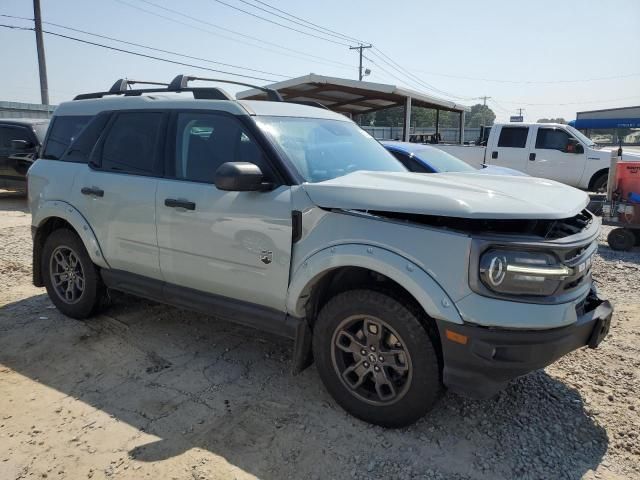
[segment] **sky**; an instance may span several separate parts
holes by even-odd
[[[262,85],[310,73],[357,79],[358,53],[347,48],[358,40],[372,43],[376,49],[365,50],[364,66],[373,72],[366,80],[404,86],[466,105],[482,102],[478,97],[488,96],[487,104],[496,112],[498,121],[506,121],[522,107],[526,122],[545,117],[575,119],[577,111],[640,105],[640,0],[539,0],[533,1],[497,0],[449,0],[440,3],[421,0],[324,0],[320,2],[282,0],[41,0],[44,30],[189,64],[185,66],[149,59],[45,34],[45,46],[51,103],[56,104],[81,93],[108,89],[116,79],[124,77],[167,82],[178,73],[233,79]],[[34,32],[0,28],[0,100],[40,103],[40,96]],[[33,18],[31,0],[0,0],[0,14]],[[120,43],[55,26],[51,23],[198,58],[187,58]],[[32,27],[33,21],[0,17],[0,24]],[[257,77],[250,79],[194,68],[198,66]],[[327,36],[324,27],[343,36]],[[304,19],[320,27],[306,28]],[[233,94],[241,88],[224,87]],[[243,68],[234,68],[211,62],[219,62]],[[263,18],[291,27],[286,29]],[[267,14],[264,9],[286,18]]]

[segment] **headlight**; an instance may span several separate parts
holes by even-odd
[[[492,291],[503,294],[546,296],[553,295],[562,281],[573,274],[572,270],[568,267],[559,263],[554,255],[541,252],[523,252],[497,249],[492,249],[482,254],[479,264],[479,272],[482,283]]]

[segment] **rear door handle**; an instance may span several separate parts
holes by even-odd
[[[165,206],[173,208],[183,208],[187,210],[195,210],[196,204],[192,202],[186,200],[182,200],[167,198],[164,202]]]
[[[497,159],[498,157],[498,153],[497,151],[493,151],[491,157],[493,159]]]
[[[82,194],[87,195],[99,197],[103,197],[105,192],[101,189],[97,187],[84,187],[80,190]]]
[[[529,156],[529,160],[531,161],[535,161],[536,157],[536,153],[530,153]]]

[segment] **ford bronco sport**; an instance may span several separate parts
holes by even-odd
[[[552,181],[526,177],[479,175],[462,172],[425,175],[408,172],[389,152],[348,118],[320,107],[283,102],[276,91],[265,89],[271,101],[236,101],[221,89],[187,86],[194,77],[179,76],[167,87],[127,90],[128,82],[118,81],[110,91],[82,95],[57,107],[42,156],[29,171],[29,200],[32,213],[34,285],[45,286],[52,301],[63,314],[80,319],[95,315],[107,288],[210,314],[294,339],[293,367],[297,372],[313,361],[329,393],[350,413],[369,422],[393,428],[412,423],[432,407],[444,385],[454,391],[486,398],[503,388],[510,379],[545,366],[577,347],[596,347],[607,333],[613,308],[593,291],[590,262],[596,248],[600,221],[584,208],[589,200],[583,192]],[[74,141],[51,137],[58,125],[86,123]]]

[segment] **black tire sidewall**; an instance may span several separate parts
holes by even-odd
[[[620,251],[627,251],[633,248],[636,243],[636,237],[632,231],[621,227],[613,230],[609,233],[607,237],[607,241],[609,245],[613,250]]]
[[[41,270],[47,293],[54,304],[63,314],[76,319],[84,319],[92,315],[99,303],[101,285],[98,271],[89,256],[80,238],[76,233],[66,229],[59,229],[51,233],[45,241],[41,257]],[[67,246],[74,251],[78,258],[84,275],[85,284],[83,293],[79,301],[73,304],[66,303],[58,294],[52,284],[50,272],[50,259],[54,250],[61,245]]]
[[[441,392],[440,376],[438,358],[432,341],[427,332],[413,311],[391,296],[372,290],[352,290],[337,295],[330,300],[322,309],[315,325],[313,337],[313,352],[319,374],[328,391],[343,408],[354,416],[368,422],[387,427],[395,428],[410,425],[423,416],[430,410]],[[353,315],[370,315],[384,320],[400,335],[411,358],[412,368],[412,377],[410,386],[402,398],[390,405],[372,405],[354,396],[342,382],[334,368],[332,360],[332,341],[335,330],[344,319]]]
[[[606,186],[608,179],[608,173],[603,173],[596,177],[593,182],[592,187],[592,191],[598,192]]]

